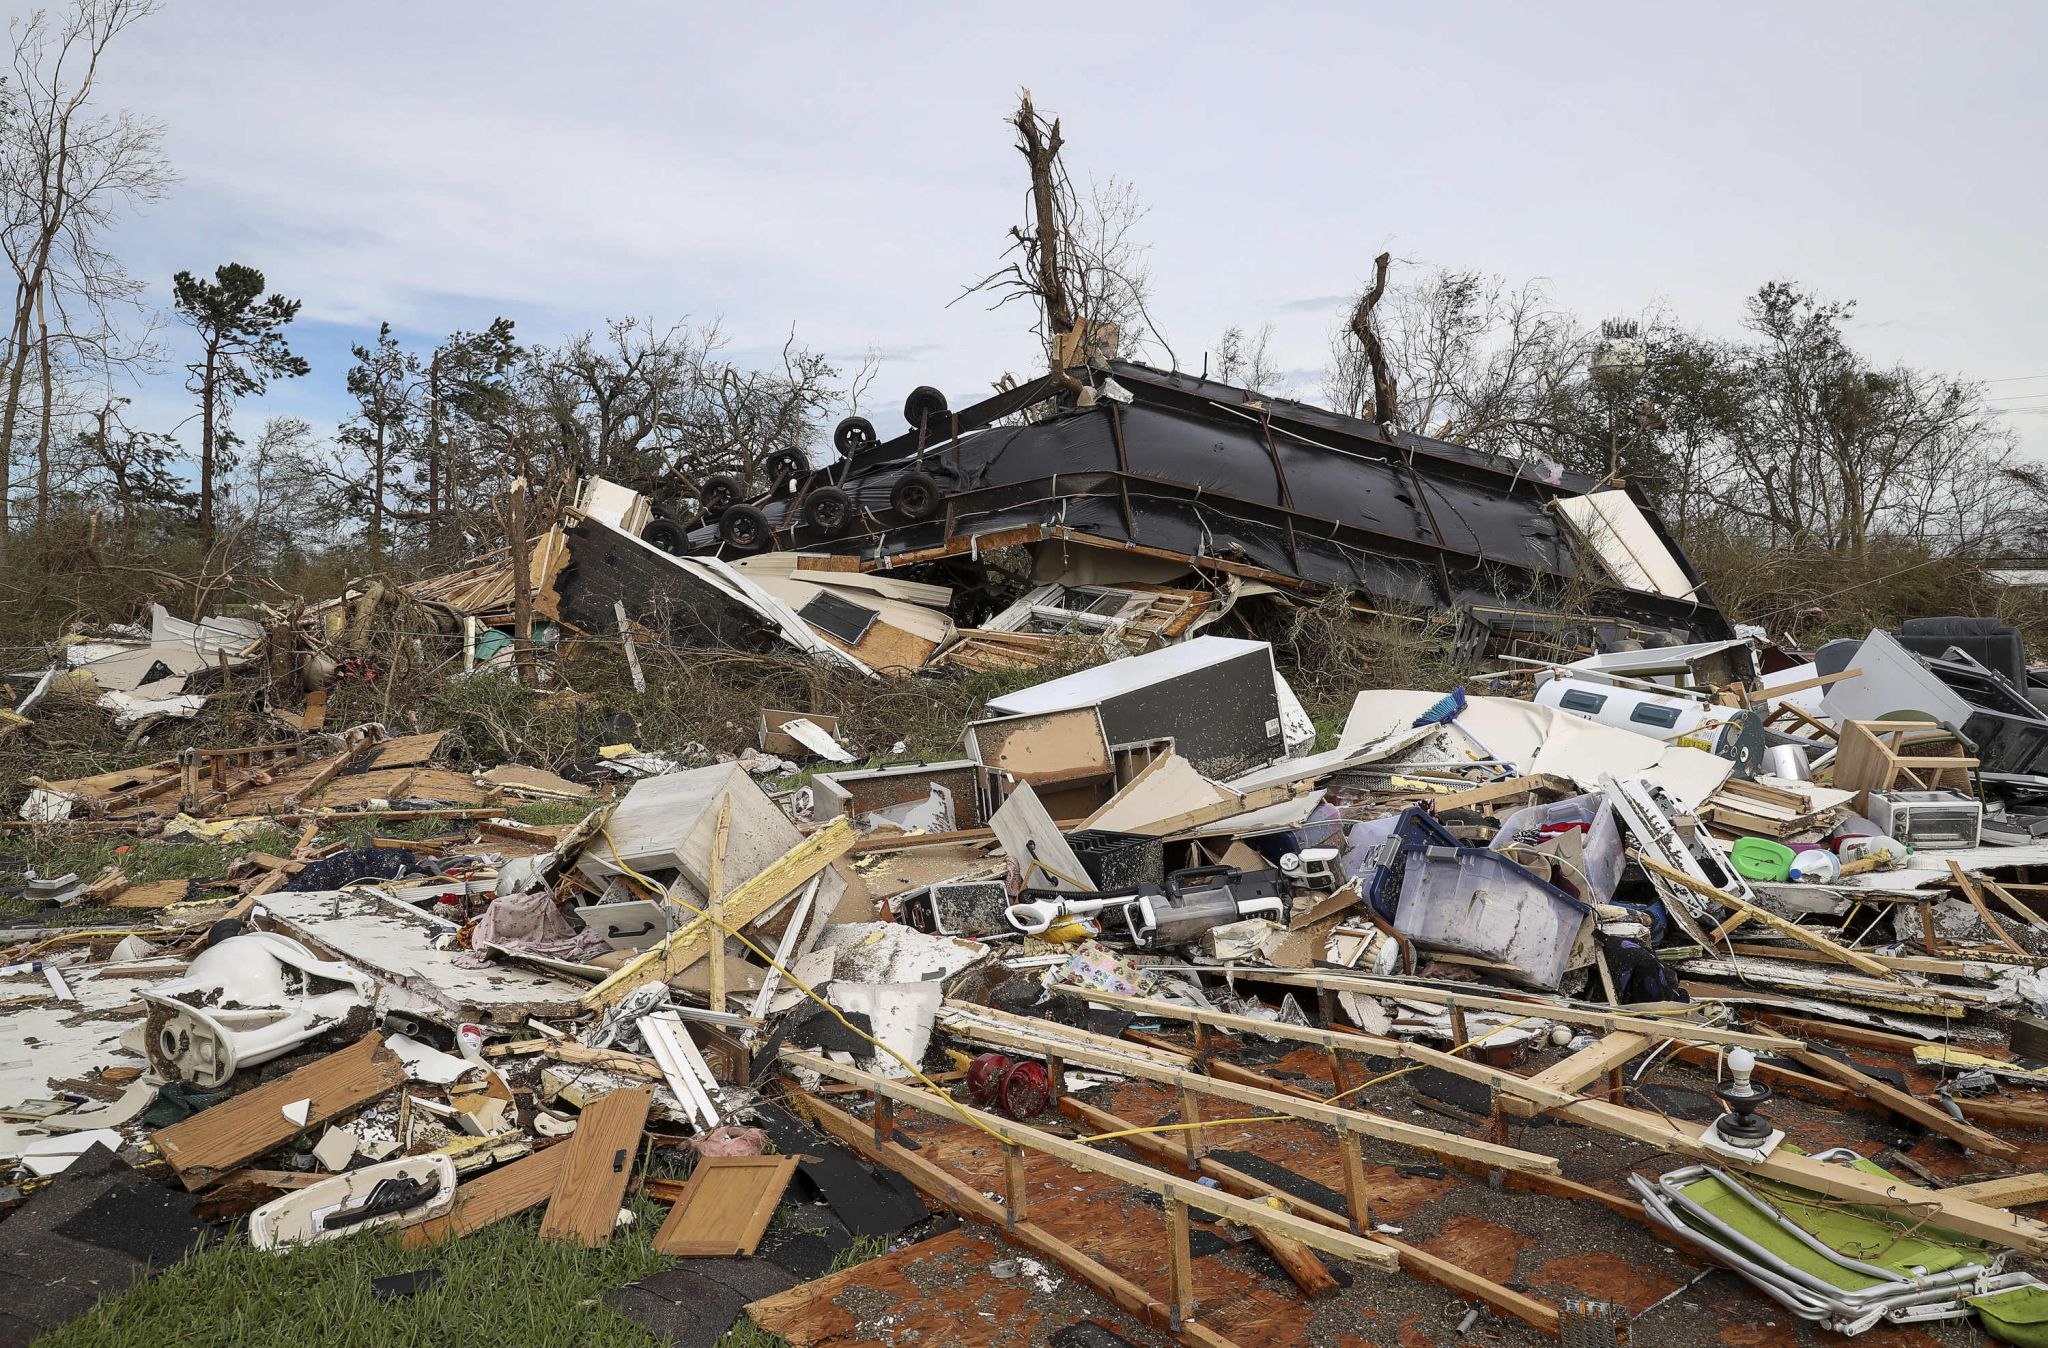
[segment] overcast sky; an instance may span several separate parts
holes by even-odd
[[[526,340],[548,341],[616,315],[721,317],[742,359],[769,357],[789,332],[851,362],[873,347],[886,357],[872,397],[892,419],[911,385],[936,383],[962,406],[1032,359],[1024,311],[951,300],[994,263],[1023,208],[1024,165],[1003,122],[1022,84],[1063,120],[1075,179],[1127,177],[1144,197],[1159,322],[1189,368],[1229,325],[1275,324],[1279,359],[1311,396],[1337,311],[1383,247],[1412,262],[1549,280],[1559,301],[1591,319],[1658,306],[1712,333],[1733,335],[1745,295],[1778,276],[1861,302],[1855,337],[1874,357],[1987,380],[2037,454],[2048,454],[2048,272],[2042,265],[2048,102],[2039,88],[2048,6],[2031,4],[1354,4],[1271,6],[696,5],[360,0],[347,6],[172,0],[114,50],[106,97],[163,119],[181,182],[170,198],[125,228],[118,247],[164,306],[172,272],[244,261],[306,305],[293,339],[315,370],[241,415],[245,435],[265,410],[339,417],[348,347],[386,320],[418,343],[508,314]],[[137,401],[160,425],[177,416],[184,397],[171,375]]]

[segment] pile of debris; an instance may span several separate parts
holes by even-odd
[[[673,1204],[652,1244],[690,1265],[620,1292],[612,1304],[672,1343],[711,1344],[740,1311],[795,1344],[837,1342],[850,1312],[904,1334],[946,1332],[987,1279],[1033,1273],[988,1319],[993,1339],[1024,1342],[1053,1321],[1210,1344],[1299,1342],[1340,1307],[1368,1341],[1389,1342],[1440,1316],[1502,1341],[1673,1342],[1701,1322],[1749,1321],[1772,1343],[1970,1318],[2007,1342],[2037,1342],[2048,1226],[2014,1209],[2047,1200],[2048,1041],[2048,775],[2048,697],[2006,633],[1955,621],[1817,651],[1813,660],[1741,636],[1550,662],[1518,657],[1468,687],[1362,691],[1326,749],[1263,642],[1183,631],[1162,645],[996,698],[963,729],[958,758],[854,767],[830,717],[762,712],[757,730],[774,789],[738,761],[688,767],[661,753],[588,783],[512,765],[473,775],[432,766],[442,740],[371,727],[38,786],[28,813],[41,827],[228,839],[257,823],[298,829],[287,855],[251,854],[220,882],[126,888],[119,873],[31,881],[32,898],[117,908],[122,926],[21,932],[0,971],[14,1053],[0,1075],[0,1161],[18,1172],[3,1234],[165,1186],[195,1198],[150,1209],[169,1240],[238,1224],[257,1248],[284,1250],[381,1228],[422,1249],[537,1208],[543,1238],[611,1241],[630,1190]],[[860,572],[761,571],[660,554],[615,529],[606,556],[691,570],[713,627],[741,593],[797,633],[844,579],[874,603],[918,606],[913,592]],[[849,1274],[767,1239],[779,1206],[833,1250],[864,1234],[906,1242]],[[336,835],[365,820],[438,821],[441,835],[352,846]],[[543,828],[506,819],[507,796],[584,804],[582,819]],[[563,534],[583,585],[595,582],[588,519]],[[959,1294],[927,1291],[907,1270],[961,1269]],[[1759,1297],[1696,1282],[1711,1267],[1732,1268]],[[584,603],[555,576],[564,622]],[[932,1209],[976,1225],[933,1231]]]

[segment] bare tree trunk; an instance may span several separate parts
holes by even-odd
[[[532,687],[537,683],[532,645],[532,600],[526,478],[514,479],[507,492],[505,507],[505,528],[512,573],[512,590],[514,621],[514,657],[519,679],[524,686]]]
[[[43,291],[39,288],[36,298],[41,389],[41,409],[37,450],[36,525],[39,530],[46,525],[49,505],[50,453],[54,393],[48,331]]]
[[[439,352],[428,363],[428,399],[425,455],[427,463],[427,543],[429,554],[437,559],[441,556],[443,537],[442,495],[444,474],[440,441],[440,402],[438,372]]]
[[[1021,141],[1019,148],[1029,165],[1036,232],[1031,244],[1035,286],[1044,306],[1048,328],[1048,352],[1053,374],[1061,373],[1057,354],[1060,338],[1073,330],[1078,320],[1066,288],[1059,261],[1063,228],[1056,202],[1053,166],[1064,143],[1058,119],[1042,128],[1028,89],[1020,92],[1020,105],[1014,119]]]
[[[210,548],[214,538],[214,492],[217,380],[217,350],[209,344],[202,379],[202,446],[200,472],[199,532],[203,546]]]
[[[383,563],[384,545],[386,431],[380,408],[380,415],[375,440],[375,457],[373,467],[373,494],[370,529],[372,570],[381,569]]]
[[[1384,428],[1391,428],[1396,422],[1396,385],[1373,320],[1374,309],[1384,295],[1391,255],[1384,252],[1376,258],[1374,282],[1360,300],[1350,320],[1351,331],[1359,338],[1370,367],[1374,391],[1372,419]]]

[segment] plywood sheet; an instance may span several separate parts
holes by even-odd
[[[969,751],[983,765],[1037,785],[1081,781],[1110,776],[1115,769],[1098,710],[1092,706],[990,719],[971,723],[968,728]]]
[[[248,1161],[290,1140],[295,1135],[386,1094],[404,1082],[405,1070],[397,1055],[384,1046],[381,1034],[371,1033],[347,1048],[152,1134],[152,1141],[188,1190],[198,1190]],[[286,1116],[285,1109],[302,1101],[310,1101],[303,1126]]]
[[[539,1232],[541,1236],[594,1247],[604,1244],[612,1234],[626,1187],[636,1168],[637,1152],[652,1098],[651,1085],[608,1093],[583,1108],[576,1131],[563,1149],[567,1152]]]
[[[752,1256],[796,1168],[794,1156],[758,1156],[754,1157],[711,1157],[700,1160],[654,1241],[657,1251],[679,1257]]]

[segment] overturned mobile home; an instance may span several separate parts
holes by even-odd
[[[1591,620],[1600,643],[1716,640],[1732,633],[1675,540],[1638,492],[1538,461],[1511,459],[1184,374],[1115,360],[1044,377],[955,413],[935,389],[919,388],[905,406],[912,430],[881,443],[863,418],[848,418],[834,436],[838,461],[816,470],[785,454],[767,466],[774,486],[753,498],[731,477],[701,483],[691,510],[662,505],[643,536],[669,550],[734,555],[772,548],[839,555],[870,571],[917,566],[972,587],[976,560],[996,547],[1032,546],[1038,580],[1083,585],[1170,581],[1189,572],[1258,582],[1307,597],[1343,588],[1387,609],[1467,614],[1470,644],[1558,631],[1563,611]]]

